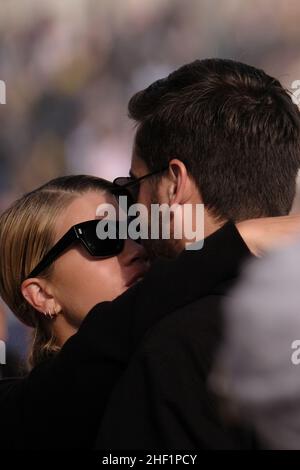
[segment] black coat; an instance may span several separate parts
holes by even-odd
[[[253,434],[233,427],[220,411],[220,402],[212,392],[208,380],[221,342],[223,329],[222,312],[224,297],[231,289],[236,276],[227,275],[215,282],[209,290],[198,292],[198,296],[178,308],[174,308],[172,313],[155,324],[147,333],[126,370],[116,386],[109,401],[100,429],[96,445],[96,449],[138,449],[143,450],[156,449],[160,450],[197,449],[246,449],[254,445]],[[206,267],[207,276],[213,278],[215,270],[220,268],[222,260],[212,256]],[[200,281],[196,269],[188,274],[193,275]],[[232,253],[232,248],[224,245],[224,249]]]
[[[236,277],[242,262],[250,253],[233,224],[229,223],[205,240],[204,249],[197,251],[185,251],[174,260],[161,260],[155,263],[143,280],[112,302],[104,302],[94,307],[84,320],[78,332],[67,341],[58,355],[38,366],[24,379],[0,381],[0,412],[1,418],[0,447],[12,449],[53,449],[92,448],[112,390],[124,372],[107,412],[107,416],[112,415],[113,423],[120,423],[120,432],[115,435],[106,416],[104,429],[108,429],[108,442],[119,447],[152,445],[156,443],[147,392],[146,379],[151,391],[159,385],[161,372],[165,358],[159,355],[159,367],[156,371],[155,356],[151,364],[149,377],[145,376],[143,365],[146,344],[152,348],[156,341],[159,349],[166,343],[165,351],[167,355],[176,349],[177,335],[172,336],[172,329],[189,328],[193,325],[192,319],[203,310],[200,298],[206,297],[206,306],[215,301],[207,297],[221,282]],[[193,350],[193,341],[179,360],[193,363],[195,368],[188,367],[185,374],[192,374],[188,384],[192,385],[193,380],[201,381],[203,370],[196,365]],[[189,420],[193,407],[191,403],[185,414],[187,425],[186,433],[178,430],[185,425],[178,426],[176,442],[182,447],[192,442],[186,438],[189,433]],[[138,398],[145,416],[135,416],[137,406],[133,406],[130,418],[127,413],[138,390],[127,381],[133,379],[141,387]],[[210,361],[210,342],[214,342],[210,331],[207,337],[203,332],[198,334],[206,341],[202,344],[204,362]],[[154,337],[150,334],[127,371],[127,367],[145,333],[159,322]],[[194,387],[193,404],[199,390],[199,403],[207,404],[203,387]],[[135,435],[136,426],[149,427],[149,434],[143,430],[145,438],[137,441]],[[174,397],[177,397],[175,374],[170,370],[170,390],[174,390]],[[227,441],[226,430],[220,429],[218,439]],[[115,407],[114,403],[119,395],[125,407]],[[185,362],[175,364],[179,371],[185,370]],[[133,420],[133,426],[122,422],[123,418]],[[159,445],[171,440],[158,440]],[[188,311],[184,308],[187,304],[192,305]],[[123,433],[129,431],[128,439]],[[154,394],[153,400],[160,397]],[[180,389],[178,397],[183,396]],[[194,373],[199,370],[199,377]],[[128,395],[133,389],[133,396]],[[168,348],[166,342],[171,342]]]
[[[108,404],[99,433],[96,446],[98,450],[111,449],[154,450],[250,449],[253,444],[253,437],[251,433],[235,427],[222,417],[220,402],[211,391],[207,380],[211,371],[222,335],[222,302],[224,295],[231,284],[224,283],[202,298],[176,310],[153,327],[146,336],[114,390]]]

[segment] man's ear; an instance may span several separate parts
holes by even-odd
[[[170,184],[168,190],[169,205],[176,204],[184,204],[190,201],[194,196],[195,189],[195,185],[191,178],[188,174],[185,164],[181,160],[177,159],[172,159],[169,163],[169,170]]]
[[[57,303],[52,294],[51,289],[47,280],[38,278],[32,278],[24,280],[21,286],[21,291],[23,296],[32,307],[37,311],[46,316],[50,314],[54,314],[61,310],[60,306]]]

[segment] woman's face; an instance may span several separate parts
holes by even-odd
[[[136,282],[138,278],[142,277],[148,266],[143,248],[132,240],[126,240],[123,251],[119,255],[109,258],[101,259],[92,257],[79,243],[74,245],[60,256],[55,262],[50,281],[54,298],[59,304],[66,318],[76,329],[90,309],[100,302],[112,300],[121,294]],[[97,207],[103,203],[113,204],[117,209],[117,204],[113,196],[103,192],[91,191],[75,199],[63,212],[57,220],[55,243],[74,225],[86,221],[98,218],[96,214]]]

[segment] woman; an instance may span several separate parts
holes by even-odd
[[[32,370],[26,378],[0,382],[1,429],[5,431],[0,441],[3,448],[50,449],[91,448],[108,398],[116,381],[128,363],[140,339],[153,324],[171,311],[171,307],[201,292],[205,293],[216,279],[206,277],[206,265],[213,256],[220,258],[220,272],[212,274],[217,278],[223,276],[222,269],[235,273],[249,252],[233,224],[228,224],[206,240],[206,248],[191,256],[191,252],[182,253],[175,261],[162,261],[152,267],[143,281],[136,284],[146,271],[147,264],[143,248],[131,240],[116,241],[109,245],[94,237],[97,221],[96,210],[100,203],[117,204],[111,183],[98,178],[86,176],[70,176],[56,179],[26,195],[12,205],[0,218],[0,295],[17,317],[34,330],[34,336],[30,357]],[[253,238],[253,223],[241,223],[239,228],[250,245],[257,242],[257,236]],[[172,294],[165,288],[165,279],[173,287]],[[197,267],[197,276],[186,276]]]
[[[22,322],[34,329],[34,338],[29,362],[34,366],[59,349],[70,336],[76,332],[85,315],[96,303],[107,300],[112,300],[127,289],[137,277],[142,277],[147,267],[145,254],[141,246],[130,240],[126,240],[122,252],[116,245],[116,256],[103,258],[100,263],[92,257],[82,244],[78,243],[63,247],[63,251],[53,263],[48,262],[43,269],[32,271],[51,249],[68,231],[72,226],[89,220],[97,222],[96,210],[101,203],[117,204],[116,199],[109,192],[112,188],[112,184],[99,178],[76,176],[60,178],[49,183],[18,200],[2,215],[0,225],[0,256],[2,261],[0,277],[1,296],[10,308]]]

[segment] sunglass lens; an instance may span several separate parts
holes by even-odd
[[[138,198],[139,190],[139,182],[129,177],[119,177],[114,180],[114,182],[115,186],[124,190],[126,190],[126,192],[130,194],[131,198],[132,199],[131,204],[136,202]]]
[[[92,256],[99,257],[104,257],[115,256],[120,253],[124,249],[125,239],[118,239],[119,227],[119,222],[115,221],[108,227],[108,230],[114,230],[111,236],[103,239],[99,238],[97,228],[100,221],[99,220],[95,220],[84,223],[80,225],[80,237],[84,244],[87,249]],[[115,232],[117,234],[116,238],[113,238]],[[115,225],[115,228],[112,226]]]

